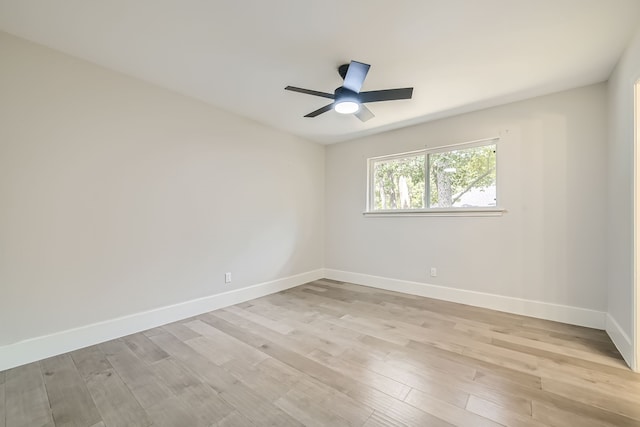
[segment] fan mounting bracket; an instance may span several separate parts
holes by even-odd
[[[343,64],[338,67],[338,72],[342,79],[344,80],[349,67],[349,64]]]

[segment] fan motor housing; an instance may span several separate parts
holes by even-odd
[[[359,104],[361,103],[359,94],[343,87],[337,87],[334,92],[336,102],[352,101]]]

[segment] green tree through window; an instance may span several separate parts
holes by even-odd
[[[416,156],[406,157],[377,162],[375,164],[374,180],[375,184],[375,210],[403,209],[424,208],[425,181],[425,154]]]
[[[487,143],[455,148],[450,150],[425,151],[370,159],[370,210],[404,210],[432,208],[481,207],[496,206],[496,141],[492,140]]]
[[[492,190],[495,195],[496,174],[496,145],[492,144],[486,146],[429,154],[430,184],[430,195],[429,206],[434,207],[452,207],[460,205],[463,197],[471,191],[488,191]],[[482,204],[486,206],[495,206],[495,196],[487,203]],[[470,204],[473,206],[478,204]]]

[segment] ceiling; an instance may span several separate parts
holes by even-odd
[[[640,0],[324,0],[320,1],[288,0],[0,0],[0,29],[7,32],[198,99],[265,124],[322,143],[334,143],[455,114],[606,80],[640,23]],[[369,104],[376,117],[365,123],[350,115],[344,116],[331,111],[313,119],[302,116],[328,103],[326,99],[283,90],[288,85],[328,92],[343,84],[336,67],[352,59],[372,65],[364,85],[363,91],[414,86],[413,99]]]

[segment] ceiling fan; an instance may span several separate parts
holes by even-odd
[[[344,81],[343,86],[336,88],[333,94],[329,93],[289,86],[284,89],[287,90],[322,97],[334,100],[333,102],[306,115],[303,117],[315,117],[332,109],[341,114],[353,114],[364,122],[374,117],[374,115],[363,103],[408,99],[412,98],[413,88],[403,88],[360,92],[362,86],[371,65],[351,60],[350,64],[343,64],[338,68],[338,72]]]

